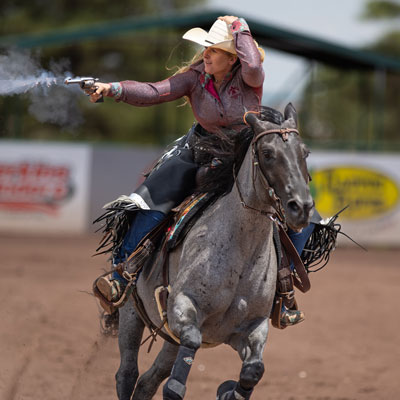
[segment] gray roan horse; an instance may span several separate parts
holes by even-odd
[[[259,120],[255,114],[247,113],[245,117],[254,132],[254,138],[248,149],[230,193],[220,198],[204,212],[190,231],[182,244],[169,255],[169,274],[171,289],[168,300],[168,322],[170,330],[180,339],[180,346],[165,341],[152,367],[137,380],[139,374],[137,364],[138,352],[145,325],[134,311],[131,299],[120,311],[119,340],[121,363],[116,376],[118,397],[122,400],[138,400],[152,399],[162,381],[168,378],[163,388],[163,399],[180,400],[184,398],[186,381],[196,352],[202,345],[228,344],[237,351],[243,363],[238,381],[227,381],[218,387],[217,400],[249,399],[254,388],[264,374],[263,353],[266,342],[276,285],[277,269],[277,258],[273,240],[273,209],[283,208],[287,225],[296,230],[307,226],[314,206],[309,190],[306,162],[308,151],[298,135],[296,111],[289,103],[279,124]],[[138,293],[150,318],[155,325],[160,326],[161,321],[154,297],[155,288],[162,285],[161,271],[155,271],[151,274],[143,270],[137,282]]]

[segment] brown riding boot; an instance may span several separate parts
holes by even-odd
[[[283,306],[283,310],[281,311],[280,318],[280,324],[282,328],[284,328],[288,326],[295,325],[301,322],[305,319],[305,316],[303,312],[299,310],[289,309],[286,308],[286,306]]]
[[[113,279],[112,280],[111,275],[107,275],[99,278],[96,283],[96,286],[99,291],[104,297],[104,298],[110,302],[117,302],[120,298],[124,290],[123,286],[119,280]],[[101,307],[108,313],[112,314],[116,311],[116,307],[103,301],[101,298],[99,298]]]
[[[295,325],[301,322],[306,318],[302,311],[298,310],[297,303],[294,296],[292,273],[290,267],[284,267],[278,270],[277,288],[274,303],[274,309],[272,315],[272,322],[273,326],[278,328],[283,329],[289,326]]]
[[[101,307],[108,313],[111,314],[117,309],[115,305],[108,303],[110,302],[115,303],[120,300],[126,288],[125,280],[113,279],[111,274],[104,276],[102,276],[95,281],[94,286],[94,294],[99,298]],[[124,271],[132,274],[136,274],[148,259],[154,250],[154,245],[150,239],[146,239],[129,257],[127,260],[118,264],[115,269],[122,278]],[[125,303],[123,303],[118,306],[122,306]]]

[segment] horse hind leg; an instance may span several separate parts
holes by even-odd
[[[140,344],[144,329],[144,325],[142,321],[135,311],[131,300],[129,300],[124,307],[120,308],[118,343],[120,352],[120,366],[116,374],[116,384],[118,399],[121,400],[130,400],[133,391],[139,374],[138,369],[138,355]]]
[[[132,400],[151,400],[156,393],[162,381],[167,378],[170,374],[178,352],[178,346],[165,341],[153,364],[139,379],[134,392]]]
[[[241,340],[237,338],[238,344],[232,343],[232,346],[237,349],[243,362],[238,383],[235,381],[227,381],[220,385],[217,391],[217,400],[234,400],[238,399],[249,400],[254,389],[254,388],[261,379],[264,372],[264,364],[262,358],[268,332],[268,321],[266,318],[252,330],[245,340]]]

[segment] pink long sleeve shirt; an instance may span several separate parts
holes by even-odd
[[[175,75],[162,81],[153,83],[132,81],[125,81],[118,83],[113,83],[109,96],[135,106],[148,106],[171,101],[187,96],[189,100],[195,117],[202,127],[208,131],[214,133],[218,132],[220,128],[225,127],[239,131],[244,128],[243,115],[246,110],[257,111],[261,102],[264,73],[260,53],[256,46],[246,23],[242,18],[234,21],[230,28],[233,34],[237,55],[240,61],[224,79],[218,91],[215,87],[211,76],[204,71],[204,62],[200,61],[190,66],[190,69],[186,72]]]

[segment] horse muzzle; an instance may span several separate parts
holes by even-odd
[[[310,195],[303,199],[299,197],[295,196],[288,200],[285,208],[287,220],[288,225],[294,230],[298,230],[308,226],[314,209],[315,203]]]

